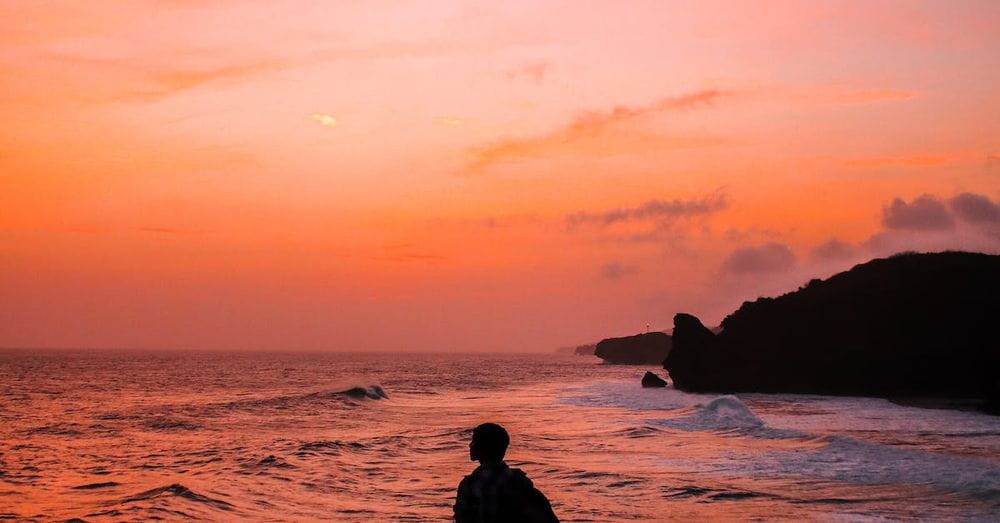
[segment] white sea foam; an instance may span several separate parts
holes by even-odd
[[[676,439],[686,445],[700,434],[748,438],[746,443],[732,445],[725,458],[706,463],[675,456],[664,457],[661,461],[667,467],[684,466],[724,476],[766,478],[800,477],[804,482],[817,481],[867,485],[919,485],[968,495],[994,503],[1000,501],[1000,469],[994,457],[956,454],[956,448],[985,438],[987,447],[995,446],[1000,435],[1000,419],[975,413],[903,407],[878,398],[864,398],[755,394],[713,397],[667,389],[642,389],[634,383],[598,383],[572,390],[561,400],[572,404],[619,408],[646,413],[645,424],[677,432]],[[945,448],[938,444],[943,439],[952,444]]]

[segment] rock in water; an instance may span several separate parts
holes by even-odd
[[[383,399],[387,399],[388,397],[383,388],[378,385],[374,385],[367,387],[354,387],[341,392],[345,395],[354,398]]]
[[[650,332],[626,337],[605,339],[597,344],[594,354],[609,363],[616,364],[662,364],[671,348],[671,336],[662,332]]]
[[[720,334],[713,334],[694,316],[680,313],[674,317],[673,346],[664,364],[676,388],[691,391],[735,392],[744,391],[893,396],[934,396],[985,399],[993,395],[1000,372],[1000,346],[996,342],[996,315],[1000,307],[1000,256],[971,253],[949,252],[929,254],[905,254],[867,262],[823,281],[816,279],[793,293],[747,302],[723,321]]]
[[[667,382],[655,374],[649,371],[647,371],[644,375],[641,381],[642,387],[647,388],[666,387]]]

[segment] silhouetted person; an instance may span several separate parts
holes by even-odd
[[[510,468],[503,460],[510,439],[505,429],[497,424],[486,423],[475,427],[470,445],[470,460],[480,461],[480,466],[460,482],[454,508],[454,518],[457,523],[479,522],[488,523],[511,522],[559,522],[547,498],[535,487],[522,470]]]

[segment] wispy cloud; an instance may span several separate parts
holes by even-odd
[[[208,230],[195,228],[170,227],[156,226],[120,226],[98,225],[66,225],[62,226],[49,227],[37,229],[48,232],[82,234],[92,235],[119,234],[130,231],[134,232],[167,235],[198,235],[212,232]]]
[[[768,96],[777,96],[782,99],[787,100],[825,105],[840,105],[844,106],[902,102],[915,99],[921,96],[920,91],[890,87],[878,87],[843,85],[834,84],[828,85],[794,86],[775,86],[764,89],[761,94]]]
[[[596,212],[588,211],[581,211],[568,215],[565,220],[567,227],[571,228],[586,224],[601,226],[607,226],[621,222],[646,220],[671,221],[680,218],[707,215],[726,209],[729,203],[724,194],[714,194],[698,199],[682,200],[678,199],[670,200],[652,199],[635,207],[619,208]]]
[[[525,79],[535,82],[541,82],[544,78],[552,69],[552,63],[542,60],[538,60],[525,63],[507,71],[506,75],[508,79],[514,80]]]
[[[952,157],[939,154],[917,154],[919,155],[897,156],[871,157],[845,161],[844,165],[848,167],[866,168],[896,166],[907,167],[917,167],[936,166],[944,164],[952,160]]]
[[[900,101],[915,99],[920,95],[917,91],[892,88],[861,88],[857,89],[841,89],[834,95],[836,100],[844,104],[864,104],[881,102]]]
[[[609,280],[619,280],[627,276],[635,274],[638,272],[638,267],[634,265],[630,265],[617,262],[611,262],[601,266],[599,272],[600,277]]]
[[[128,89],[119,97],[124,99],[147,100],[156,100],[180,92],[191,90],[210,83],[239,80],[248,77],[283,69],[288,66],[285,62],[274,60],[267,60],[218,66],[210,68],[177,69],[160,72],[148,73],[145,81],[148,85],[141,87]]]
[[[402,253],[386,258],[395,261],[438,261],[446,259],[444,256],[434,254],[412,253]]]
[[[388,244],[381,247],[382,254],[368,257],[373,260],[396,262],[412,262],[435,263],[448,259],[445,256],[416,249],[414,245],[407,243],[401,243],[397,244]]]
[[[135,227],[134,230],[141,232],[161,234],[178,235],[182,235],[199,234],[205,232],[201,230],[169,227],[158,227],[145,226],[141,227]]]
[[[709,106],[730,93],[720,90],[705,90],[677,96],[661,98],[650,104],[639,106],[618,105],[607,111],[589,111],[582,113],[568,124],[549,133],[531,137],[502,140],[472,150],[473,160],[469,167],[470,171],[477,171],[509,158],[540,156],[551,150],[588,138],[600,135],[614,125],[638,120],[644,117],[671,111],[690,109]]]

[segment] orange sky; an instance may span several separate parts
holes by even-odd
[[[794,288],[803,282],[897,250],[959,248],[1000,252],[1000,4],[993,2],[628,2],[311,2],[158,0],[142,2],[11,1],[0,3],[0,338],[0,346],[378,350],[541,350],[668,326],[675,311],[694,312],[713,324],[745,299]]]

